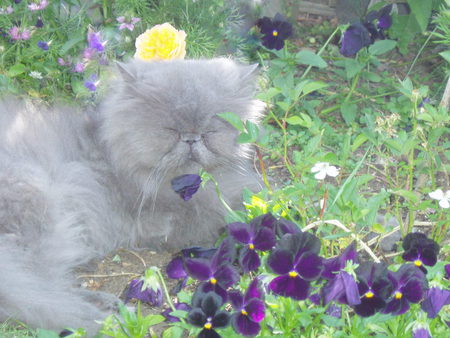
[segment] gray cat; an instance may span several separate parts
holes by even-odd
[[[238,208],[243,187],[258,188],[259,180],[252,170],[248,147],[235,142],[237,130],[215,115],[222,112],[235,112],[244,120],[258,121],[263,106],[252,98],[254,91],[254,67],[240,65],[228,59],[152,62],[135,61],[118,67],[117,79],[111,86],[97,114],[90,115],[64,108],[45,110],[26,103],[7,101],[0,104],[0,320],[15,318],[33,326],[59,330],[64,327],[86,327],[93,332],[96,327],[95,320],[101,320],[116,300],[113,296],[74,288],[73,269],[120,246],[139,247],[173,251],[187,246],[212,244],[223,226],[224,211],[211,184],[198,191],[191,200],[185,202],[169,188],[171,179],[182,174],[197,173],[202,167],[217,179],[224,195],[232,207]]]

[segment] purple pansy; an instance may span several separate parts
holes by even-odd
[[[360,304],[361,302],[358,289],[357,284],[353,275],[343,270],[347,267],[347,262],[357,263],[358,262],[355,242],[352,242],[342,253],[342,254],[336,257],[324,260],[324,268],[321,277],[328,280],[324,287],[321,290],[325,305],[334,300],[337,300],[338,302],[352,306]]]
[[[171,315],[172,309],[170,308],[163,311],[162,314],[166,319],[169,322],[179,322],[180,320],[179,318]],[[177,310],[189,312],[192,308],[191,306],[185,303],[181,303],[175,302],[174,305],[175,309]]]
[[[97,81],[97,76],[94,74],[92,74],[88,80],[84,82],[84,85],[89,91],[94,92],[96,91],[97,87],[99,81]]]
[[[221,245],[215,253],[210,259],[200,258],[185,258],[185,268],[190,277],[204,282],[198,286],[198,290],[205,292],[214,291],[222,297],[225,303],[227,296],[226,289],[235,284],[239,279],[239,275],[235,268],[231,264],[234,260],[235,252],[235,245],[229,237],[223,241]]]
[[[78,63],[74,65],[73,72],[80,73],[84,72],[85,68],[85,65],[82,63]]]
[[[239,222],[228,224],[228,231],[233,238],[240,243],[244,244],[244,247],[240,250],[239,261],[240,265],[246,273],[252,271],[257,270],[261,264],[259,256],[256,250],[261,251],[266,251],[272,249],[276,242],[275,234],[269,227],[261,225],[262,218],[257,218],[248,224]]]
[[[192,197],[198,190],[202,181],[201,176],[194,174],[187,174],[178,176],[171,180],[171,185],[173,190],[185,201],[189,201]]]
[[[348,57],[353,56],[361,49],[374,43],[376,39],[385,39],[384,31],[392,25],[392,20],[390,14],[393,5],[388,5],[377,11],[373,11],[367,14],[363,21],[351,24],[344,33],[340,50],[341,54]]]
[[[393,286],[391,281],[387,276],[387,268],[384,263],[362,262],[356,270],[356,272],[358,279],[358,288],[361,299],[361,304],[353,306],[354,311],[359,315],[363,317],[368,317],[373,315],[384,307],[388,298],[392,294]]]
[[[433,287],[428,290],[426,294],[425,299],[421,304],[422,310],[426,312],[429,318],[435,318],[438,314],[442,307],[446,305],[450,305],[450,291],[446,289],[442,289],[438,287]]]
[[[267,264],[274,273],[280,275],[272,280],[269,284],[269,289],[276,294],[298,300],[303,300],[308,297],[310,285],[309,282],[319,278],[323,269],[323,262],[322,258],[318,256],[320,249],[320,240],[314,235],[307,233],[299,233],[295,234],[287,234],[281,238],[278,244],[269,257]]]
[[[428,329],[422,326],[417,326],[413,328],[412,333],[412,337],[415,338],[432,338],[432,337]]]
[[[163,301],[162,292],[161,288],[154,289],[151,287],[144,287],[144,279],[133,279],[130,283],[127,291],[125,299],[125,304],[132,299],[136,299],[149,304],[153,306],[161,306]]]
[[[447,279],[450,279],[450,264],[446,264],[445,267],[445,275]]]
[[[217,328],[222,328],[228,326],[230,319],[228,312],[220,309],[224,303],[223,299],[213,292],[204,293],[197,290],[193,297],[192,304],[192,308],[187,317],[187,322],[195,326],[203,328],[197,337],[209,337],[213,338],[221,336],[214,330]]]
[[[402,244],[404,251],[402,258],[406,261],[410,261],[420,268],[426,273],[427,270],[422,265],[433,266],[437,263],[437,256],[439,252],[439,245],[435,241],[428,238],[425,234],[419,233],[408,233],[403,240]]]
[[[243,295],[238,291],[229,291],[228,293],[229,299],[233,307],[237,312],[231,316],[231,322],[233,327],[236,332],[245,336],[253,336],[258,334],[261,328],[259,323],[265,318],[265,305],[263,299],[264,294],[261,289],[259,279],[255,278],[248,287],[244,295]]]
[[[284,47],[284,41],[291,36],[293,31],[292,26],[283,16],[277,13],[273,19],[273,20],[267,17],[263,17],[256,22],[257,27],[259,27],[260,31],[263,35],[262,39],[262,43],[266,48],[279,50]]]
[[[95,32],[90,30],[87,35],[88,47],[99,52],[103,52],[105,43],[101,40],[101,36],[100,32]]]
[[[126,21],[125,17],[123,16],[121,16],[116,19],[120,24],[119,26],[119,30],[129,29],[127,30],[132,31],[133,31],[135,27],[135,24],[141,21],[141,19],[136,17],[131,18],[129,21]]]
[[[427,281],[424,273],[417,267],[411,264],[405,264],[400,267],[398,271],[394,272],[388,271],[388,277],[391,281],[393,286],[393,292],[390,300],[386,305],[382,312],[385,313],[389,313],[393,315],[400,315],[406,312],[410,307],[409,303],[417,303],[421,301],[425,295],[427,285]]]
[[[277,221],[276,226],[276,233],[280,238],[284,236],[286,234],[294,234],[301,233],[299,226],[294,223],[283,218],[281,218]]]
[[[45,25],[44,24],[41,17],[38,17],[38,18],[35,25],[36,28],[41,28]]]
[[[49,47],[48,43],[44,41],[38,41],[37,46],[43,50],[46,51],[48,51]]]

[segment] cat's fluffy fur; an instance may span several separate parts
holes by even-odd
[[[68,109],[42,109],[26,103],[7,101],[0,103],[0,320],[15,318],[37,327],[60,329],[67,326],[95,328],[94,320],[102,319],[114,297],[74,287],[73,268],[120,246],[174,250],[193,245],[212,244],[223,224],[224,211],[211,184],[185,202],[170,189],[170,180],[178,175],[197,172],[202,166],[217,179],[225,197],[233,207],[238,207],[243,186],[257,187],[259,181],[252,172],[248,157],[249,149],[235,142],[237,132],[226,122],[215,115],[222,112],[235,112],[244,120],[257,120],[262,106],[252,98],[254,91],[253,67],[240,65],[228,59],[153,62],[133,62],[118,66],[117,80],[113,82],[97,114],[86,114]]]

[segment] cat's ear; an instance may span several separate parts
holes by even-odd
[[[118,61],[116,61],[116,65],[117,73],[121,76],[123,80],[129,83],[133,83],[136,81],[137,77],[136,71],[134,66],[130,63],[126,64]]]

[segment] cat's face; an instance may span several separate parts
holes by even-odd
[[[246,155],[247,148],[236,143],[237,131],[225,121],[217,116],[218,113],[233,112],[237,114],[244,120],[257,120],[262,106],[252,98],[254,87],[251,73],[253,68],[239,65],[225,58],[215,60],[144,62],[135,61],[126,65],[121,65],[121,79],[116,84],[115,92],[105,103],[102,109],[104,120],[102,134],[103,139],[109,146],[114,164],[122,171],[134,177],[138,182],[145,179],[155,171],[164,176],[197,172],[199,168],[210,170],[220,167],[231,168],[238,165]]]

